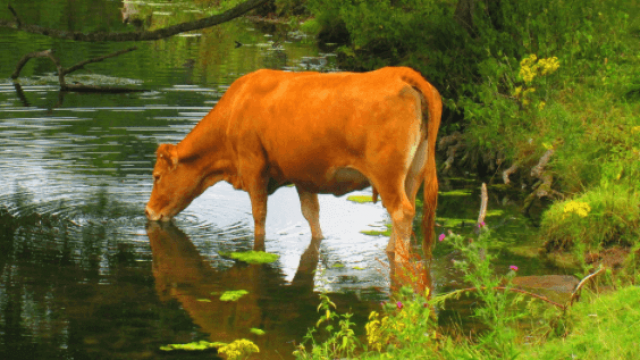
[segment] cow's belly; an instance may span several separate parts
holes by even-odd
[[[328,171],[326,175],[323,179],[314,179],[317,181],[295,181],[296,185],[302,190],[315,193],[333,194],[339,196],[357,190],[361,190],[371,185],[367,177],[357,170],[350,168],[335,168]]]

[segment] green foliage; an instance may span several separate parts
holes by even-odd
[[[251,264],[263,264],[270,263],[274,262],[279,259],[279,255],[265,252],[261,251],[248,251],[246,252],[233,252],[229,253],[221,252],[220,255],[224,257],[228,257],[237,260],[245,262]]]
[[[258,328],[251,328],[250,331],[253,334],[260,336],[264,335],[267,333],[263,330]]]
[[[231,291],[226,291],[220,296],[220,300],[223,301],[235,301],[239,300],[243,296],[248,294],[248,291],[244,290],[229,290]]]
[[[352,328],[354,324],[349,320],[353,315],[349,313],[343,314],[339,314],[335,312],[336,306],[330,299],[328,294],[324,293],[319,295],[321,301],[317,309],[321,316],[314,328],[310,329],[305,337],[305,342],[311,342],[311,352],[307,351],[305,345],[301,344],[297,346],[297,350],[293,353],[297,359],[322,359],[353,358],[355,350],[359,343]],[[326,340],[322,342],[318,342],[314,336],[317,332],[321,332],[320,336],[327,336]],[[320,331],[324,323],[324,331]],[[335,323],[338,323],[336,328]]]

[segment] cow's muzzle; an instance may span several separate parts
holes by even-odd
[[[166,221],[170,220],[170,218],[162,215],[162,214],[157,213],[154,211],[148,206],[145,209],[145,214],[148,219],[152,221]]]

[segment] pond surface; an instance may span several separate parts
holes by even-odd
[[[385,249],[388,238],[363,235],[360,230],[384,230],[388,217],[381,205],[350,203],[344,197],[320,196],[321,223],[326,240],[311,243],[309,226],[302,216],[295,188],[282,188],[268,199],[266,250],[281,257],[270,265],[248,265],[220,257],[220,252],[252,250],[253,223],[248,195],[223,182],[209,189],[176,218],[173,224],[148,224],[143,211],[151,191],[155,148],[160,143],[178,143],[211,108],[233,81],[242,75],[260,68],[335,70],[334,55],[321,51],[313,41],[272,26],[262,26],[240,19],[217,27],[156,42],[135,44],[139,50],[89,66],[67,78],[67,82],[135,87],[147,91],[122,94],[60,93],[54,67],[49,59],[33,59],[24,67],[17,87],[9,78],[21,56],[36,50],[54,48],[64,67],[131,46],[132,44],[75,43],[0,29],[0,359],[89,359],[212,358],[212,353],[180,354],[162,353],[159,346],[203,340],[228,342],[245,337],[260,346],[262,359],[290,359],[294,346],[317,320],[318,291],[328,291],[341,312],[352,311],[360,332],[370,311],[388,298],[389,285]],[[84,0],[80,1],[38,1],[14,5],[23,22],[77,31],[131,31],[131,25],[122,24],[123,12],[140,19],[136,26],[160,27],[187,20],[207,6],[205,1],[183,7],[164,0],[150,4],[128,1]],[[440,198],[439,216],[466,219],[477,211],[477,192],[468,191],[460,199]],[[435,285],[444,289],[456,286],[447,255],[442,253],[432,269]],[[243,289],[249,293],[237,302],[223,302],[218,298],[223,291]],[[534,272],[539,263],[520,264],[522,271]],[[456,228],[461,223],[440,218],[443,227]],[[263,337],[250,333],[251,327],[265,330]],[[470,186],[453,181],[442,188]]]

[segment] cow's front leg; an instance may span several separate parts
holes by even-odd
[[[322,239],[323,236],[319,221],[319,208],[318,195],[315,193],[306,192],[296,187],[300,198],[302,211],[303,215],[308,222],[310,226],[312,235],[312,240]]]
[[[267,211],[267,196],[268,198],[266,183],[265,181],[263,187],[258,183],[253,186],[249,191],[252,207],[252,213],[254,220],[254,251],[265,251],[265,247],[264,243],[265,237],[265,227]]]

